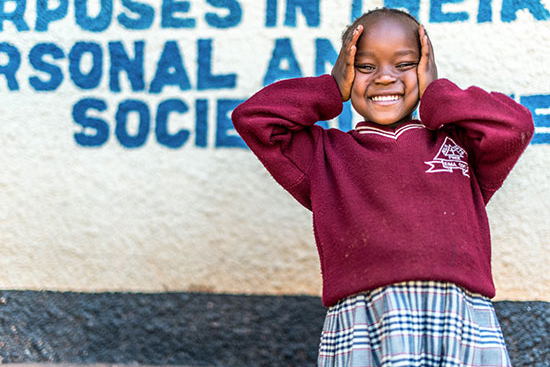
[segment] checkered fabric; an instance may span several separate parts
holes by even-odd
[[[432,367],[460,367],[469,366],[498,367],[511,366],[502,334],[492,305],[489,299],[483,296],[471,293],[451,283],[417,281],[401,283],[352,296],[329,308],[325,321],[321,338],[318,362],[319,367],[372,367],[376,366],[409,367],[413,366]]]

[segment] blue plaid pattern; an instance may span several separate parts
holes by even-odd
[[[489,299],[483,296],[471,293],[451,283],[424,281],[411,281],[397,284],[352,296],[329,308],[321,337],[318,362],[319,367],[409,367],[413,366],[432,367],[507,367],[511,366],[503,337],[492,305]]]

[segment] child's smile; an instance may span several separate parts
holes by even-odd
[[[357,43],[357,50],[355,60],[355,79],[352,87],[351,100],[354,107],[366,120],[384,125],[399,124],[409,119],[419,100],[417,65],[420,58],[420,52],[417,34],[418,26],[402,19],[390,17],[384,17],[373,21],[367,25]]]
[[[369,98],[373,101],[373,102],[385,105],[391,104],[396,101],[403,97],[400,95],[376,95],[378,96],[373,96]]]
[[[392,93],[388,92],[388,93],[369,95],[368,98],[374,105],[385,106],[391,106],[395,105],[401,101],[403,97],[403,94],[399,93]]]

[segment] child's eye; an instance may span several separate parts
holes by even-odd
[[[402,70],[403,69],[408,69],[416,67],[419,64],[415,62],[405,62],[397,65],[397,68]]]
[[[375,68],[373,65],[365,64],[357,64],[356,63],[355,68],[363,72],[370,72],[375,70]]]

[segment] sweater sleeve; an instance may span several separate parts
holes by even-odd
[[[462,90],[449,80],[440,79],[431,83],[426,90],[422,99],[419,112],[422,122],[430,129],[435,130],[451,124],[458,126],[456,130],[458,139],[463,143],[468,152],[470,163],[480,186],[485,203],[489,201],[496,190],[500,188],[503,182],[529,143],[534,133],[534,125],[530,111],[502,93],[488,92],[476,87],[472,87]]]
[[[307,172],[313,160],[314,155],[319,146],[320,135],[323,128],[313,125],[318,121],[331,119],[339,115],[342,109],[342,101],[338,87],[331,75],[324,75],[319,77],[299,78],[279,81],[264,88],[236,108],[231,116],[235,128],[249,147],[264,165],[274,178],[302,204],[311,210]]]

